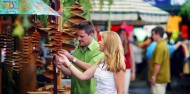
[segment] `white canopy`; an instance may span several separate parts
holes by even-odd
[[[113,4],[111,6],[111,12],[110,19],[113,21],[123,21],[125,20],[134,21],[138,20],[138,16],[140,16],[141,19],[148,22],[154,22],[158,23],[163,22],[167,22],[169,14],[167,12],[160,9],[152,5],[141,0],[114,0]],[[104,3],[103,7],[101,12],[100,9],[99,0],[95,0],[93,5],[91,17],[92,20],[104,21],[109,20],[109,11],[108,0],[105,0]]]

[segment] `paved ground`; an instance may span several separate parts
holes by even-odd
[[[129,94],[150,94],[150,87],[149,87],[147,82],[145,81],[140,80],[136,80],[132,82],[131,83],[129,91]],[[188,88],[183,86],[179,86],[172,89],[170,88],[167,88],[167,90],[166,94],[190,94],[190,90],[189,86]],[[188,83],[190,84],[190,82],[185,82]]]

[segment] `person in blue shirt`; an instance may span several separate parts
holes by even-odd
[[[150,59],[152,55],[157,44],[155,41],[153,42],[147,47],[146,56],[148,60]],[[170,57],[176,49],[181,45],[181,42],[177,42],[179,43],[174,44],[176,45],[168,44],[168,48],[170,53]]]

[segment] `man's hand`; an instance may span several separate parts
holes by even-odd
[[[62,54],[64,54],[71,62],[72,60],[74,57],[66,50],[63,49],[57,53]]]
[[[153,77],[149,80],[151,85],[154,85],[156,81],[156,77],[155,76],[151,76]]]

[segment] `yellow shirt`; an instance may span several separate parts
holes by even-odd
[[[173,32],[174,31],[179,32],[179,24],[182,20],[183,19],[179,16],[170,16],[168,20],[167,27],[167,32]]]
[[[155,49],[151,58],[150,57],[149,70],[148,69],[149,73],[147,74],[149,74],[148,78],[151,79],[152,79],[154,67],[155,64],[160,64],[160,70],[157,75],[156,78],[156,83],[166,83],[170,82],[170,59],[169,50],[167,46],[167,44],[165,40],[160,40],[160,42],[159,40]]]

